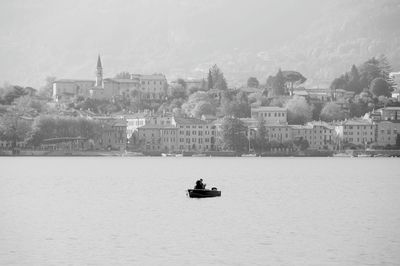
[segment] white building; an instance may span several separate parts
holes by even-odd
[[[256,108],[251,108],[251,117],[255,119],[262,119],[264,120],[266,124],[287,124],[287,110],[286,108],[276,107],[258,107]]]

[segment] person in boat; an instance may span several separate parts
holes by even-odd
[[[200,179],[196,181],[196,184],[194,188],[197,189],[205,189],[206,184],[203,184],[203,179]]]

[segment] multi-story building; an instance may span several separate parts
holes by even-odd
[[[148,124],[155,125],[172,125],[173,118],[171,114],[153,115],[155,114],[147,113],[139,113],[131,115],[126,115],[123,117],[127,122],[127,139],[131,138],[134,133],[137,132],[138,128]]]
[[[376,137],[376,144],[380,146],[392,146],[396,145],[400,134],[400,121],[381,121],[376,124],[377,128]]]
[[[96,142],[96,146],[101,149],[116,150],[125,150],[127,142],[126,133],[126,122],[122,120],[117,120],[108,118],[104,119],[100,118],[96,118],[96,120],[100,121],[101,127],[101,132],[100,136]]]
[[[184,152],[182,151],[199,152],[210,151],[215,149],[215,136],[216,134],[215,125],[211,124],[199,119],[191,118],[184,118],[172,117],[171,123],[161,120],[153,120],[156,121],[164,121],[161,123],[150,123],[138,128],[138,138],[142,148],[144,151],[163,152]]]
[[[59,79],[61,80],[56,80],[53,84],[53,99],[57,101],[62,100],[69,100],[77,96],[88,97],[90,96],[90,90],[94,87],[95,83],[95,81],[91,80],[86,80],[64,79]]]
[[[130,79],[138,81],[139,85],[139,90],[142,98],[147,99],[163,99],[166,95],[167,97],[168,90],[168,86],[167,81],[165,75],[161,74],[145,75],[136,74],[132,74]]]
[[[258,107],[256,108],[251,108],[251,117],[255,119],[262,119],[264,120],[266,124],[287,124],[287,110],[286,108],[276,107]]]
[[[336,134],[338,139],[341,143],[350,143],[356,145],[364,145],[374,143],[376,139],[376,124],[372,121],[368,119],[354,119],[352,120],[346,120],[338,123],[335,127]]]
[[[292,141],[292,129],[289,125],[281,124],[267,124],[265,125],[266,129],[266,137],[268,141],[282,143]]]
[[[194,118],[182,118],[174,117],[174,124],[178,129],[178,151],[193,151],[198,152],[214,150],[216,141],[216,126],[212,124],[206,122],[206,121]]]
[[[112,99],[116,97],[131,98],[139,97],[145,99],[163,99],[167,92],[168,84],[165,76],[161,74],[145,75],[137,74],[133,74],[128,78],[109,78],[103,79],[103,69],[100,56],[98,56],[96,71],[96,80],[87,80],[65,79],[58,80],[53,83],[53,97],[55,101],[65,100],[69,100],[74,97],[81,96],[87,98],[89,97],[95,99]]]
[[[169,125],[162,125],[148,124],[138,128],[138,135],[139,143],[143,151],[150,152],[160,152],[164,150],[162,139],[161,137],[164,129],[173,130],[177,129],[173,126]]]
[[[306,140],[309,144],[312,143],[313,139],[313,126],[311,125],[292,125],[290,126],[292,129],[292,140],[295,141],[302,140]]]
[[[336,134],[335,127],[332,125],[325,122],[319,121],[314,121],[307,123],[307,126],[312,127],[312,134],[311,139],[309,142],[309,148],[311,149],[322,150],[331,150],[335,149],[336,143]]]

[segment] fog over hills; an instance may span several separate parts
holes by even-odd
[[[180,0],[134,0],[130,1],[114,0],[55,1],[47,0],[17,0],[0,3],[0,83],[6,82],[37,87],[42,85],[46,76],[55,76],[59,78],[93,78],[98,52],[102,57],[105,77],[110,77],[121,71],[136,73],[165,73],[169,79],[180,77],[205,77],[209,67],[215,63],[223,70],[230,84],[244,84],[249,76],[256,76],[263,83],[269,74],[275,74],[279,67],[299,71],[308,78],[308,86],[327,85],[335,76],[348,70],[353,63],[358,64],[373,56],[385,54],[395,69],[400,71],[400,0],[342,0],[338,1],[254,0],[243,1],[213,0],[190,1]]]

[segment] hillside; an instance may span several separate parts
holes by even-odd
[[[8,81],[15,84],[38,86],[44,83],[45,77],[51,75],[61,78],[93,78],[97,54],[102,54],[105,76],[112,76],[121,71],[140,73],[164,72],[170,79],[182,76],[203,77],[213,63],[218,63],[231,84],[242,84],[251,76],[257,76],[263,83],[269,74],[274,74],[279,67],[300,71],[307,77],[309,86],[328,84],[334,77],[350,68],[353,63],[358,64],[373,56],[385,53],[395,69],[400,70],[400,3],[396,0],[373,0],[357,1],[353,0],[325,1],[323,6],[316,0],[298,1],[292,0],[250,1],[235,3],[228,0],[186,1],[178,0],[158,1],[154,0],[116,1],[27,1],[18,0],[1,4],[0,13],[0,82]]]

